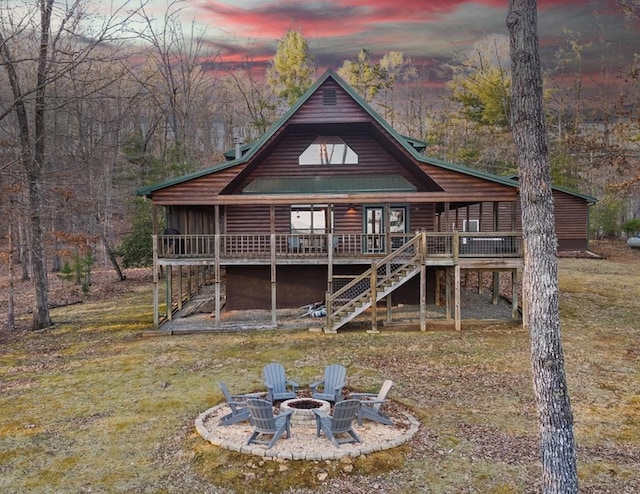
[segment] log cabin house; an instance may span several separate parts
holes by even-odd
[[[455,327],[460,330],[461,272],[494,272],[494,304],[498,298],[497,273],[511,273],[512,286],[512,318],[518,319],[518,272],[524,267],[517,180],[501,177],[434,159],[423,154],[427,144],[398,134],[334,72],[328,70],[262,138],[250,145],[237,144],[225,163],[138,190],[153,203],[154,301],[154,324],[158,328],[202,283],[192,290],[191,269],[205,270],[214,288],[214,311],[211,326],[221,325],[221,310],[271,309],[273,327],[278,326],[276,309],[298,307],[317,301],[326,303],[323,331],[332,333],[370,308],[372,331],[377,332],[377,302],[414,304],[420,305],[420,329],[426,329],[426,304],[446,303],[448,318],[453,307]],[[560,230],[560,245],[583,248],[587,237],[586,220],[590,198],[558,191],[570,206],[565,237]],[[182,293],[183,268],[189,270],[188,294]],[[165,231],[159,232],[159,214],[164,213]]]

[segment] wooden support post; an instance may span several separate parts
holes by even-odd
[[[450,269],[448,266],[445,270],[445,294],[446,316],[446,320],[451,320],[451,274]]]
[[[457,266],[459,261],[460,241],[460,236],[458,231],[454,231],[452,235],[452,249],[453,263]]]
[[[275,233],[271,233],[270,237],[271,265],[271,304],[272,322],[273,326],[277,326],[277,315],[276,311],[277,307],[277,302],[276,269],[276,245],[275,241],[276,237]]]
[[[517,280],[518,278],[517,273],[517,269],[513,269],[511,272],[512,296],[512,319],[518,319],[518,299]]]
[[[165,294],[166,302],[166,316],[168,320],[172,320],[172,284],[173,270],[171,265],[168,265],[166,271],[166,296]]]
[[[427,305],[426,301],[427,297],[426,274],[426,266],[424,262],[422,262],[420,268],[420,331],[426,331],[426,319]]]
[[[499,287],[500,279],[500,273],[494,270],[493,275],[493,299],[492,301],[493,305],[497,305],[498,303],[500,291],[500,285]]]
[[[386,319],[389,324],[392,320],[392,296],[390,292],[385,298],[386,304]],[[386,277],[389,278],[391,274],[391,266],[388,262],[386,265]],[[389,243],[389,248],[391,248],[391,243]]]
[[[455,288],[455,327],[456,331],[461,331],[461,304],[460,281],[460,266],[455,264],[454,268]]]
[[[220,325],[221,309],[221,267],[220,263],[221,251],[221,240],[220,217],[220,206],[216,204],[214,207],[214,230],[215,234],[214,239],[214,263],[215,303],[214,314],[215,320],[214,324],[217,326]]]
[[[482,292],[482,271],[479,270],[477,273],[478,279],[478,294],[481,294]]]
[[[328,257],[327,268],[327,290],[329,293],[333,293],[333,257],[334,251],[333,253],[334,248],[333,237],[333,233],[330,232],[327,237],[327,253]]]
[[[378,333],[377,322],[377,264],[373,260],[371,270],[370,284],[371,292],[371,329],[368,333]]]
[[[154,328],[158,330],[159,324],[159,271],[160,267],[158,263],[157,240],[157,235],[154,233],[152,237],[153,271],[153,320]]]
[[[183,266],[179,264],[178,269],[178,310],[182,310],[183,292]]]
[[[332,310],[332,304],[331,293],[327,292],[325,295],[325,304],[326,313],[324,333],[334,333],[337,332],[333,330],[333,326],[331,318]]]
[[[448,201],[444,203],[444,219],[445,223],[443,231],[447,232],[450,231],[451,226],[450,217],[450,204]]]
[[[426,265],[427,255],[427,235],[425,231],[422,231],[419,247],[420,259],[420,331],[426,331],[427,291]]]

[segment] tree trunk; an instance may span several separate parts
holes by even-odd
[[[557,266],[557,244],[555,231],[553,201],[543,108],[542,88],[537,31],[537,5],[535,0],[510,0],[507,21],[511,43],[512,75],[512,108],[511,123],[518,154],[518,160],[523,232],[526,253],[523,280],[523,294],[526,298],[531,344],[531,354],[534,389],[538,413],[544,493],[574,493],[578,491],[577,471],[572,412],[567,388],[560,334],[559,297]]]
[[[8,264],[9,282],[7,295],[8,297],[7,324],[7,328],[10,332],[15,329],[15,316],[14,293],[14,242],[13,237],[14,223],[13,218],[9,218],[8,245]],[[13,200],[10,200],[11,210],[13,210]]]
[[[27,165],[30,222],[31,226],[31,237],[33,276],[33,280],[35,288],[35,297],[32,330],[41,329],[52,325],[48,304],[48,279],[46,259],[46,248],[42,231],[43,205],[42,183],[45,158],[45,135],[47,63],[48,57],[51,18],[54,0],[41,0],[40,50],[38,59],[37,82],[35,97],[35,113],[34,124],[35,136],[33,157]]]
[[[122,271],[120,267],[115,253],[115,249],[111,246],[104,231],[102,233],[102,240],[107,254],[111,263],[115,270],[117,275],[118,281],[124,281],[126,278]]]

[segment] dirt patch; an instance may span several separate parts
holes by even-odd
[[[626,245],[626,242],[622,240],[594,240],[589,242],[591,251],[598,254],[603,258],[616,262],[635,262],[640,261],[640,249],[634,249]]]

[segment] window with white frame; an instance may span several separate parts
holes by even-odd
[[[291,233],[298,234],[323,234],[328,233],[329,227],[329,209],[327,205],[293,205],[290,212],[291,224]]]
[[[479,220],[463,220],[463,231],[466,232],[478,232],[479,230]]]

